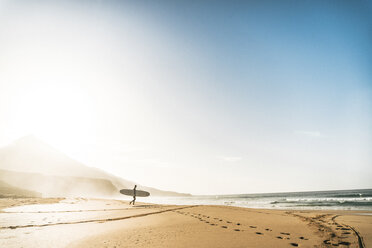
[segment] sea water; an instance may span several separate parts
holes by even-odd
[[[161,204],[188,205],[216,205],[235,206],[251,208],[280,209],[302,209],[323,210],[327,209],[332,210],[372,210],[372,189],[361,189],[359,190],[349,190],[327,191],[305,192],[276,193],[254,194],[219,195],[180,197],[158,197],[140,198],[139,201]]]

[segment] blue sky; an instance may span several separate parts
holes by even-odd
[[[2,146],[24,135],[33,134],[77,159],[128,179],[156,187],[194,193],[237,193],[362,188],[371,187],[372,107],[372,14],[371,1],[134,1],[58,2],[30,1],[0,1],[0,53],[4,54],[0,59],[0,138]],[[45,114],[55,111],[54,118],[47,118]]]

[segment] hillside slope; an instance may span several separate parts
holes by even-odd
[[[111,196],[115,194],[114,191],[118,191],[123,188],[131,188],[137,183],[117,177],[97,168],[89,167],[71,158],[32,136],[26,136],[5,147],[0,149],[0,169],[4,170],[1,174],[10,175],[10,179],[6,179],[8,183],[14,186],[24,188],[35,190],[49,196],[64,196],[55,194],[58,192],[64,192],[69,195],[79,195],[79,191],[83,195],[90,195],[96,192],[101,196]],[[139,188],[149,191],[154,196],[185,196],[190,194],[182,194],[170,191],[165,191],[149,187],[138,185]],[[55,184],[58,190],[47,190],[42,187],[37,186],[38,180],[40,185],[45,184],[47,188],[53,189]]]
[[[8,184],[3,181],[0,180],[0,198],[12,197],[41,197],[41,195],[40,193],[28,190],[21,189]]]
[[[117,196],[119,195],[118,190],[109,180],[104,179],[63,176],[53,176],[34,173],[29,173],[0,170],[0,180],[10,185],[16,185],[21,188],[39,192],[41,193],[43,197],[104,197]]]

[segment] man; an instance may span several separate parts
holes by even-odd
[[[136,197],[136,189],[137,185],[135,185],[133,191],[133,200],[129,203],[131,206],[132,202],[134,206],[135,203]]]

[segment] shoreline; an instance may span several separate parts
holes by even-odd
[[[138,202],[136,206],[129,206],[127,201],[100,199],[94,199],[76,198],[72,199],[52,198],[24,198],[19,199],[9,199],[11,209],[4,209],[6,199],[1,199],[0,247],[31,247],[33,243],[41,247],[47,247],[53,243],[57,247],[199,247],[239,247],[243,246],[256,247],[337,247],[367,247],[372,246],[372,211],[336,210],[288,210],[254,209],[229,206],[207,205],[192,205],[184,206],[151,204]],[[36,203],[41,205],[27,205]]]

